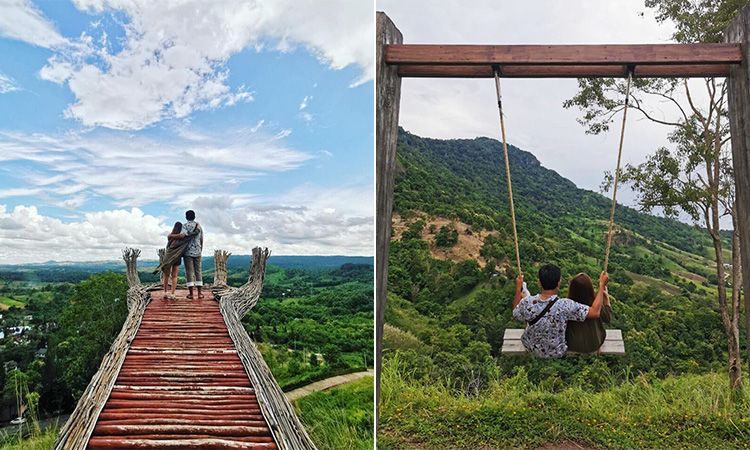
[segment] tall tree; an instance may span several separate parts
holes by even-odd
[[[668,138],[671,145],[659,147],[642,164],[626,166],[620,173],[622,183],[628,183],[637,194],[640,207],[646,211],[661,209],[666,215],[675,216],[683,212],[705,228],[712,241],[717,279],[717,299],[728,347],[728,371],[731,389],[741,389],[742,385],[739,333],[740,299],[740,258],[731,157],[728,147],[729,129],[727,113],[726,80],[708,78],[701,81],[682,79],[634,79],[629,98],[630,107],[652,122],[671,128]],[[675,28],[672,38],[678,42],[723,42],[722,32],[748,0],[645,0],[645,6],[655,11],[657,21],[674,24]],[[596,134],[607,131],[618,113],[625,108],[625,81],[612,79],[578,79],[579,90],[575,96],[564,103],[565,108],[578,107],[584,112],[578,121],[587,128],[587,133]],[[729,237],[721,231],[721,222],[730,218],[734,230]],[[656,114],[651,105],[658,103],[662,107],[670,107],[672,112]],[[728,245],[731,249],[731,258],[727,263],[724,251]],[[604,187],[608,188],[613,176],[609,173]]]

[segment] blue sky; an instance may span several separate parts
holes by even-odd
[[[137,246],[152,258],[174,221],[181,219],[185,209],[194,208],[206,231],[206,254],[219,247],[246,254],[253,245],[267,245],[277,254],[373,254],[373,13],[371,3],[334,0],[319,2],[270,1],[160,2],[112,0],[39,1],[12,0],[0,18],[0,263],[64,260],[116,259],[123,246]]]

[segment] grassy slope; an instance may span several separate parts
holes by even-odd
[[[13,306],[21,308],[22,308],[26,305],[24,303],[16,299],[11,298],[6,296],[0,296],[0,309],[7,309]]]
[[[359,380],[324,391],[314,393],[300,399],[295,404],[298,413],[308,432],[318,448],[323,449],[357,449],[368,450],[373,448],[373,377],[366,377]]]
[[[382,389],[383,411],[378,441],[380,448],[534,448],[545,443],[569,440],[598,448],[635,449],[696,448],[746,448],[750,443],[750,419],[745,408],[731,406],[724,374],[689,375],[649,381],[644,378],[638,378],[600,392],[593,392],[571,387],[555,394],[529,382],[523,371],[511,378],[493,383],[487,392],[479,398],[456,397],[443,387],[435,385],[430,386],[409,382],[398,370],[398,362],[390,359],[384,367]]]

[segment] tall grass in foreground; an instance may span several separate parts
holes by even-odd
[[[321,449],[354,449],[371,450],[373,446],[373,377],[367,377],[332,389],[311,394],[296,401],[295,405],[302,421],[316,446]]]
[[[657,449],[686,448],[717,449],[750,448],[750,398],[746,395],[737,401],[731,401],[725,373],[687,375],[654,380],[638,377],[603,390],[593,391],[574,386],[555,392],[530,382],[522,367],[514,377],[491,382],[489,388],[477,397],[457,396],[444,386],[410,380],[395,356],[384,363],[381,386],[382,406],[378,444],[381,448],[531,448],[548,443],[568,440],[598,448],[627,449]]]
[[[8,435],[4,436],[3,443],[0,450],[50,450],[53,446],[59,429],[54,426],[34,436],[19,440],[11,438],[9,440]]]

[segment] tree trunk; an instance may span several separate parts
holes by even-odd
[[[712,220],[710,231],[714,247],[716,258],[716,270],[718,281],[717,295],[722,322],[727,339],[728,347],[728,372],[731,390],[736,390],[741,389],[742,385],[741,372],[741,365],[739,341],[739,333],[737,317],[731,317],[727,307],[727,293],[725,275],[726,275],[723,258],[721,237],[718,224],[718,214],[716,214],[715,220]]]

